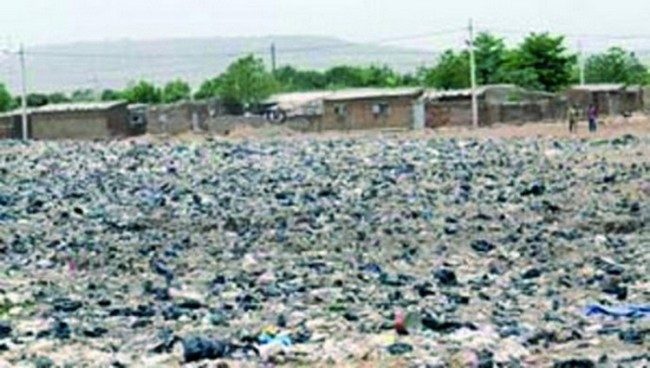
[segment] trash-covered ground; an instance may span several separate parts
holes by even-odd
[[[225,366],[506,367],[647,367],[650,354],[650,223],[650,139],[626,135],[606,140],[533,139],[501,140],[441,139],[402,137],[307,139],[276,139],[253,142],[208,141],[176,143],[0,143],[0,367],[122,367]]]

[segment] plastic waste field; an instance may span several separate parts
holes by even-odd
[[[0,142],[0,367],[112,367],[237,366],[554,367],[644,366],[650,359],[650,170],[648,137],[625,136],[603,141],[558,139],[474,140],[397,138],[279,139],[254,142],[208,141],[181,143],[103,142],[30,143]]]

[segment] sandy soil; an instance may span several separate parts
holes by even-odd
[[[334,139],[346,137],[351,138],[394,137],[414,138],[418,137],[427,138],[443,137],[448,138],[472,138],[487,139],[510,138],[561,138],[584,139],[607,139],[628,134],[645,136],[650,135],[650,117],[643,115],[637,115],[629,118],[618,117],[614,118],[606,118],[599,126],[598,133],[589,133],[587,127],[587,122],[579,122],[577,133],[569,133],[567,122],[554,122],[532,123],[519,125],[505,124],[479,128],[475,129],[463,127],[445,128],[421,131],[362,131],[338,132],[301,133],[279,126],[270,126],[258,129],[248,127],[244,127],[233,130],[228,136],[208,136],[201,134],[187,133],[171,137],[165,136],[153,136],[149,135],[132,139],[136,141],[165,142],[185,142],[200,141],[205,139],[228,140],[240,141],[245,140],[270,139],[310,139],[321,140]]]

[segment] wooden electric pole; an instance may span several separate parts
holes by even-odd
[[[23,140],[28,140],[29,137],[28,132],[28,123],[27,100],[27,89],[26,72],[25,51],[23,45],[21,44],[19,53],[21,69],[22,91],[21,108],[22,106],[22,136]]]
[[[275,76],[277,64],[275,63],[277,62],[276,55],[276,48],[275,43],[272,43],[271,46],[271,58],[272,68],[272,72]]]
[[[474,29],[473,22],[470,18],[469,25],[469,47],[471,82],[472,116],[472,124],[475,129],[479,126],[479,115],[478,102],[477,89],[476,66],[475,54],[474,35]]]

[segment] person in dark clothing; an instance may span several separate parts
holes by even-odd
[[[587,113],[588,118],[589,122],[589,131],[594,134],[597,130],[598,108],[594,104],[590,104]]]

